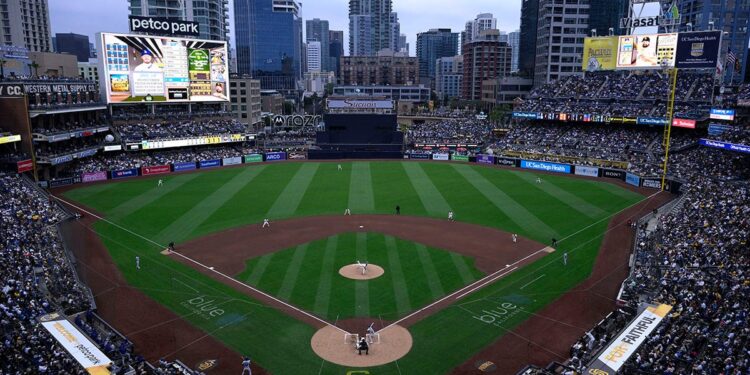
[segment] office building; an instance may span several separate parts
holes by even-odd
[[[447,100],[460,97],[463,77],[463,57],[460,55],[449,57],[444,57],[436,59],[436,67],[435,90],[439,100]]]
[[[430,101],[430,88],[422,85],[375,85],[373,86],[341,85],[333,87],[333,95],[350,97],[357,96],[362,96],[383,97],[401,102],[424,103]]]
[[[302,22],[299,16],[299,6],[296,1],[282,0],[235,0],[234,4],[237,65],[237,72],[241,75],[249,75],[261,81],[261,89],[266,90],[277,90],[286,95],[291,95],[297,91],[297,82],[301,81],[303,62],[302,53],[304,48],[302,42]]]
[[[432,29],[428,31],[417,34],[417,49],[416,54],[419,61],[419,69],[420,77],[424,77],[435,78],[436,64],[437,59],[445,57],[451,57],[458,54],[458,44],[459,34],[453,32],[448,28],[443,28],[439,29]]]
[[[56,52],[61,53],[68,53],[76,56],[79,63],[80,62],[88,62],[91,55],[89,36],[71,33],[57,33],[55,37]]]
[[[483,80],[482,91],[482,101],[492,106],[499,104],[511,105],[519,98],[526,98],[533,87],[533,82],[530,78],[514,77],[505,77],[501,78]]]
[[[520,41],[520,30],[516,30],[508,34],[508,43],[512,50],[511,73],[517,73],[519,70]]]
[[[260,81],[247,76],[230,75],[230,87],[231,109],[238,121],[249,125],[258,126],[262,124],[261,111],[262,113]]]
[[[590,0],[567,0],[563,3],[555,0],[540,0],[537,27],[536,56],[534,74],[534,85],[539,86],[568,76],[581,74],[582,68],[583,43],[589,29],[588,25]]]
[[[260,90],[261,100],[261,109],[262,113],[267,114],[283,114],[284,96],[277,91],[273,90]]]
[[[399,42],[398,44],[399,48],[398,52],[405,53],[408,57],[409,53],[409,43],[407,43],[406,35],[404,34],[400,34],[399,38]]]
[[[518,70],[520,75],[531,78],[534,77],[536,53],[538,20],[539,4],[539,0],[522,0],[520,33],[519,44]]]
[[[317,95],[322,97],[325,93],[326,86],[330,84],[335,85],[336,83],[336,75],[332,72],[306,72],[304,76],[304,89],[306,93],[316,93]]]
[[[130,14],[136,16],[145,16],[164,17],[196,22],[199,24],[200,33],[199,38],[213,40],[223,40],[228,41],[229,25],[228,19],[229,15],[228,0],[208,0],[192,1],[170,0],[129,0],[129,6]]]
[[[378,51],[385,49],[391,49],[393,43],[391,22],[392,12],[392,0],[349,0],[349,52],[350,56],[375,56]]]
[[[462,98],[468,100],[481,100],[483,81],[487,79],[500,78],[504,77],[510,74],[512,55],[511,47],[506,43],[499,42],[500,34],[498,30],[484,30],[475,38],[472,41],[462,45],[463,69]]]
[[[51,52],[54,50],[52,42],[48,5],[46,0],[0,0],[0,44],[26,48],[29,52]]]
[[[94,61],[90,62],[89,61],[83,62],[79,61],[77,65],[78,69],[79,77],[90,81],[99,82],[98,67],[98,63]]]
[[[692,30],[707,30],[712,29],[724,31],[721,49],[722,61],[727,61],[726,58],[730,49],[735,56],[738,62],[735,67],[727,67],[724,71],[723,82],[737,84],[742,82],[747,70],[747,63],[750,58],[748,47],[750,40],[750,0],[681,0],[678,4],[681,17],[682,15],[681,31],[686,31],[688,23],[692,24]]]
[[[486,30],[497,29],[497,19],[493,17],[493,13],[483,13],[478,15],[474,20],[467,21],[465,25],[465,29],[461,35],[461,43],[464,44],[470,42],[476,38],[482,31]]]
[[[330,71],[334,68],[331,67],[330,50],[330,38],[329,21],[316,18],[311,20],[306,20],[306,32],[305,39],[308,44],[308,49],[310,42],[316,41],[320,43],[320,56],[321,60],[320,65],[320,71]],[[309,65],[307,71],[310,71]]]
[[[330,30],[329,33],[329,65],[332,71],[336,74],[338,74],[340,67],[340,57],[344,55],[344,36],[343,31]]]
[[[620,35],[625,34],[620,27],[620,19],[627,16],[627,8],[630,2],[629,0],[589,0],[589,15],[588,26],[589,30],[588,34],[591,35],[591,31],[595,29],[598,36],[604,36],[609,35],[611,30],[612,35]]]
[[[387,50],[382,52],[377,56],[347,56],[341,58],[341,69],[338,76],[339,85],[369,86],[370,85],[413,85],[418,83],[419,73],[419,66],[417,57],[409,57]]]
[[[389,48],[395,52],[400,52],[401,50],[400,38],[401,34],[400,25],[397,12],[392,12],[390,20],[391,30],[391,44]]]
[[[322,71],[322,61],[321,42],[317,41],[309,41],[307,44],[306,51],[307,61],[306,65],[307,67],[306,72],[318,72]]]

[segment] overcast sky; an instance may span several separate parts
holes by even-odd
[[[491,12],[498,20],[498,29],[509,32],[519,29],[521,0],[393,0],[394,11],[398,12],[401,26],[401,32],[407,35],[407,40],[410,44],[410,54],[414,56],[416,45],[416,33],[433,28],[450,28],[454,31],[461,31],[466,21],[473,18],[479,13]],[[52,33],[75,33],[89,35],[92,42],[95,33],[102,31],[117,32],[127,32],[128,0],[49,0]],[[305,20],[316,18],[329,20],[331,30],[343,30],[348,39],[348,0],[303,0],[301,17]],[[234,25],[232,9],[234,0],[230,0],[230,24]],[[346,54],[349,48],[345,46]]]

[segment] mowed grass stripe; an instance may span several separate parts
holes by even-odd
[[[367,281],[354,281],[355,285],[355,316],[364,317],[368,317],[370,312],[369,299],[369,289]],[[363,262],[367,260],[367,233],[356,233],[356,256],[358,261]]]
[[[537,176],[531,173],[514,171],[509,172],[525,181],[529,184],[537,188],[554,197],[568,206],[588,217],[593,219],[604,216],[608,213],[606,211],[592,204],[561,188],[554,184],[554,179],[543,179],[542,183],[536,183]]]
[[[464,284],[468,284],[474,281],[475,279],[471,271],[467,265],[464,258],[460,255],[456,253],[450,252],[450,256]]]
[[[370,162],[354,162],[351,166],[351,177],[350,181],[348,207],[355,213],[370,213],[375,210],[374,193],[372,183],[372,177],[370,171]]]
[[[408,292],[408,286],[402,268],[397,244],[393,236],[385,236],[385,241],[388,259],[388,267],[386,273],[390,273],[392,281],[397,310],[399,315],[404,315],[412,310]]]
[[[452,164],[453,167],[473,186],[520,227],[526,229],[532,233],[544,234],[545,237],[559,237],[558,233],[519,203],[488,180],[471,167],[464,164]]]
[[[304,163],[293,177],[288,183],[273,205],[268,212],[268,217],[273,219],[286,218],[294,215],[312,180],[320,164],[318,163]]]
[[[444,289],[441,282],[439,274],[437,272],[426,247],[421,244],[416,244],[416,250],[425,273],[427,277],[427,281],[434,300],[444,295],[445,295]]]
[[[247,284],[254,285],[258,285],[258,284],[270,263],[273,257],[274,253],[273,253],[260,257],[257,263],[250,274],[245,280]]]
[[[289,300],[289,299],[296,284],[298,277],[307,249],[308,244],[303,244],[298,246],[297,246],[292,259],[287,268],[284,279],[278,292],[277,293],[277,297],[283,300]]]
[[[594,186],[600,188],[608,192],[616,195],[626,200],[633,200],[635,196],[638,197],[638,194],[624,188],[618,186],[612,183],[603,182],[593,185]]]
[[[157,241],[166,242],[183,239],[187,237],[207,219],[220,207],[228,201],[232,199],[234,195],[254,178],[264,168],[247,168],[198,203],[191,209],[176,220],[157,235]]]
[[[448,203],[419,164],[415,162],[403,162],[402,165],[407,174],[412,185],[416,191],[423,205],[431,216],[443,216],[447,217],[447,214],[451,209]]]
[[[339,271],[335,269],[335,264],[336,252],[338,244],[338,236],[333,236],[328,238],[323,256],[323,264],[321,268],[320,279],[318,283],[318,287],[315,299],[313,311],[320,316],[326,316],[328,313],[329,306],[332,289],[332,277]]]
[[[190,173],[181,175],[168,179],[162,187],[155,186],[151,189],[144,192],[143,193],[123,202],[109,212],[109,216],[115,219],[127,216],[141,208],[158,200],[187,183],[188,183],[200,175],[199,173]],[[115,186],[113,183],[111,186]]]

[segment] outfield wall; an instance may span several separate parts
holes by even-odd
[[[619,180],[633,186],[657,189],[661,189],[661,179],[653,177],[642,177],[623,170],[514,158],[484,154],[472,156],[444,153],[428,153],[413,152],[388,154],[391,159],[404,159],[422,161],[446,161],[495,165],[537,171]],[[270,152],[264,154],[258,153],[221,159],[207,160],[199,160],[172,164],[149,166],[142,166],[138,168],[84,173],[79,176],[39,182],[40,187],[53,188],[82,183],[130,178],[141,176],[151,176],[198,170],[257,163],[270,162],[279,162],[296,159],[296,155],[290,155],[285,152]],[[675,193],[679,193],[681,182],[666,179],[665,190]],[[330,160],[345,159],[346,153],[333,153],[315,159],[326,159]]]

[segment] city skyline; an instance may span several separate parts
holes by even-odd
[[[466,20],[475,18],[478,13],[492,13],[498,20],[498,28],[503,31],[510,32],[520,27],[520,15],[521,1],[498,2],[493,0],[478,0],[456,6],[460,2],[456,0],[393,0],[393,11],[398,13],[401,25],[401,33],[407,35],[407,43],[416,47],[416,34],[434,28],[450,28],[454,30],[463,30]],[[73,2],[62,0],[49,0],[51,29],[52,33],[76,33],[89,36],[92,42],[96,32],[127,32],[128,2],[124,0],[81,0]],[[329,21],[330,30],[344,30],[344,39],[348,41],[348,0],[331,0],[318,3],[302,2],[301,15],[303,20],[318,18]],[[233,0],[230,0],[230,45],[235,48],[234,26]]]

